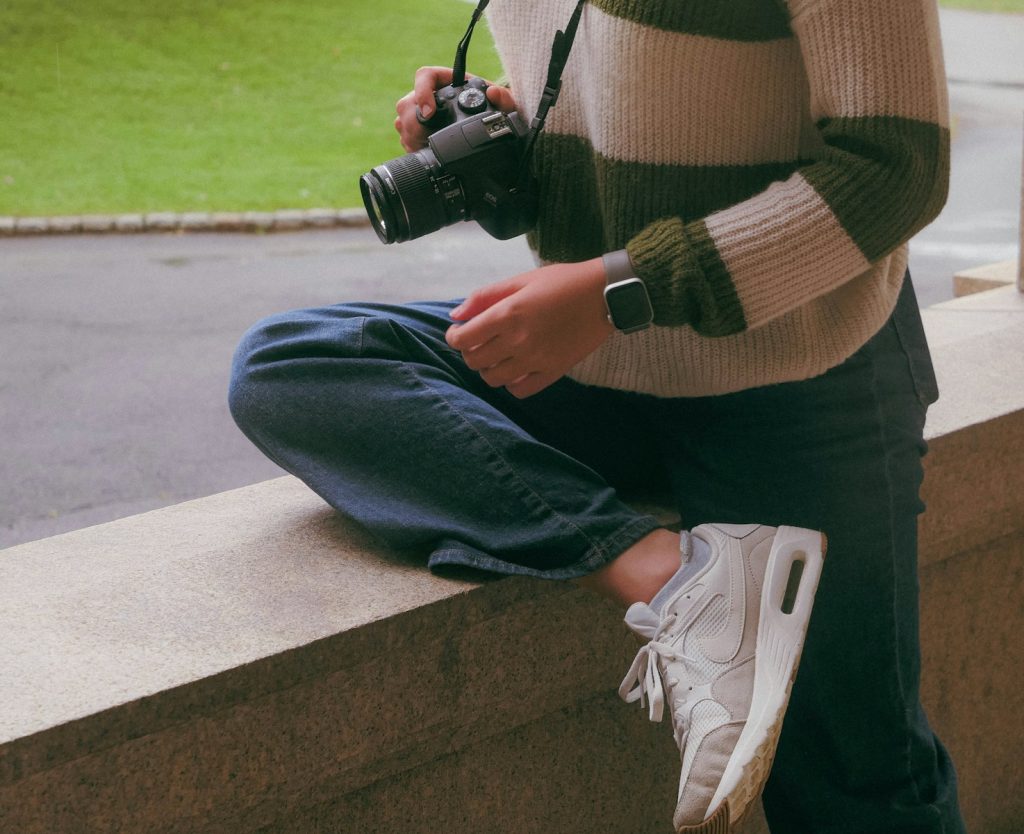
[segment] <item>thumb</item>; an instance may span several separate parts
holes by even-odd
[[[487,88],[486,95],[491,104],[506,112],[517,110],[517,105],[510,89],[500,85],[492,85]]]
[[[450,314],[451,318],[457,321],[464,321],[480,314],[501,300],[513,294],[521,287],[521,283],[516,276],[477,290],[468,296],[462,303],[452,310]]]

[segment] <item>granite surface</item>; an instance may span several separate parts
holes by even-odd
[[[936,728],[956,764],[960,794],[969,831],[985,834],[1020,834],[1024,827],[1024,761],[1020,753],[1024,740],[1024,639],[1024,534],[1018,517],[1018,532],[972,549],[930,567],[921,573],[922,699],[932,725]]]
[[[969,295],[933,306],[921,312],[939,384],[940,400],[929,409],[926,436],[932,439],[1024,409],[1024,296],[1011,285],[993,290]]]

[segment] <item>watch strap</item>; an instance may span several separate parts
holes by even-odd
[[[606,286],[629,278],[636,277],[636,272],[626,248],[616,251],[604,254],[602,258],[606,276]]]

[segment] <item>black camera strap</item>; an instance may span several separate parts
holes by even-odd
[[[464,86],[466,79],[466,63],[468,50],[472,34],[478,21],[489,3],[489,0],[481,0],[472,15],[468,28],[458,46],[453,66],[452,86],[459,87]]]
[[[579,0],[565,30],[556,30],[548,66],[546,81],[537,111],[531,122],[520,163],[519,178],[520,187],[526,188],[529,177],[529,164],[537,137],[543,128],[549,111],[556,104],[561,88],[561,78],[571,50],[586,0]],[[480,0],[472,15],[470,23],[458,46],[454,63],[452,85],[458,87],[465,84],[466,62],[469,45],[474,28],[488,5],[490,0]]]
[[[530,129],[520,163],[519,176],[520,187],[524,188],[528,186],[530,160],[538,136],[543,128],[549,111],[556,103],[561,89],[562,75],[569,57],[586,0],[579,0],[565,30],[557,30],[554,37],[545,85],[536,113],[530,124]]]

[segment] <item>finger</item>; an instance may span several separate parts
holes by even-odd
[[[493,308],[467,322],[453,324],[446,333],[446,340],[450,347],[461,352],[474,349],[486,344],[502,334],[509,326],[507,319],[500,314],[500,308]]]
[[[508,391],[516,398],[523,399],[538,393],[548,387],[559,379],[558,375],[547,373],[531,373],[505,386]]]
[[[413,93],[411,91],[396,102],[396,111],[398,115],[395,121],[395,126],[400,136],[401,144],[406,151],[411,152],[426,146],[428,135],[426,128],[416,119],[416,106]]]
[[[496,366],[481,371],[480,375],[489,386],[495,388],[513,385],[527,377],[529,372],[520,362],[513,358],[505,361]]]
[[[450,312],[451,318],[457,321],[465,321],[479,315],[503,299],[513,294],[522,287],[522,283],[517,276],[490,285],[477,290],[472,293],[459,305]]]
[[[425,66],[416,71],[414,85],[413,98],[424,118],[428,118],[433,114],[435,106],[434,91],[450,83],[452,79],[452,68],[433,66]]]
[[[486,94],[489,101],[495,106],[505,112],[510,112],[517,110],[517,106],[510,90],[504,86],[496,85],[492,85],[487,88]]]
[[[477,371],[493,367],[510,358],[512,353],[500,334],[484,344],[467,349],[461,351],[463,359],[468,367]]]

